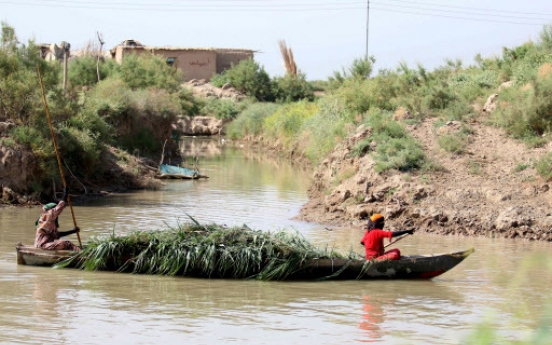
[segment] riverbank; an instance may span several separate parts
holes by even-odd
[[[550,209],[552,198],[549,182],[540,177],[535,168],[534,162],[544,153],[549,152],[552,148],[551,144],[538,148],[529,148],[521,142],[507,136],[502,129],[485,125],[483,115],[469,123],[469,133],[465,149],[460,153],[447,152],[439,146],[438,141],[444,134],[460,131],[463,126],[458,122],[449,122],[440,126],[436,119],[429,118],[406,126],[411,135],[421,143],[425,154],[433,168],[406,173],[391,171],[379,174],[374,170],[375,162],[371,154],[356,156],[352,154],[357,144],[370,135],[371,128],[359,127],[355,133],[340,144],[315,170],[311,187],[308,192],[309,200],[302,209],[297,219],[308,221],[361,227],[372,213],[382,213],[388,220],[386,226],[391,229],[413,228],[429,233],[492,237],[519,238],[533,240],[552,241],[552,216]],[[376,150],[375,146],[370,148],[369,153]]]
[[[152,159],[132,155],[122,150],[107,146],[101,156],[102,173],[91,179],[83,179],[78,177],[78,172],[74,172],[65,167],[66,181],[70,187],[72,200],[76,201],[84,199],[98,198],[114,193],[140,189],[156,190],[162,186],[162,182],[156,179],[157,165]],[[51,190],[45,190],[28,193],[24,191],[33,184],[33,179],[40,177],[40,160],[31,151],[21,147],[10,148],[6,147],[0,147],[1,154],[0,176],[2,176],[1,199],[3,205],[19,205],[23,206],[36,205],[55,199],[56,193],[61,193],[62,186],[51,185]]]

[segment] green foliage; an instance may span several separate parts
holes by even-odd
[[[234,102],[235,101],[220,99],[208,99],[204,107],[202,108],[201,113],[208,116],[212,116],[218,119],[229,120],[236,118],[239,113],[239,105]]]
[[[307,157],[312,163],[317,163],[323,160],[335,147],[335,146],[345,138],[347,134],[346,116],[347,112],[344,106],[337,99],[321,99],[317,104],[319,111],[305,121],[303,128],[303,133],[308,133],[308,135],[301,136],[300,141]]]
[[[91,239],[86,247],[72,258],[57,266],[62,266],[76,263],[78,267],[88,270],[102,270],[107,269],[127,272],[168,275],[220,277],[225,278],[269,280],[283,280],[311,259],[318,258],[343,258],[343,255],[330,250],[316,248],[299,234],[287,231],[268,233],[251,229],[245,225],[241,227],[227,227],[214,224],[202,225],[196,222],[161,231],[136,231],[124,236],[95,237]]]
[[[309,82],[313,91],[314,92],[318,91],[323,92],[328,91],[330,87],[330,82],[326,80],[315,80]]]
[[[238,91],[262,101],[270,101],[274,99],[272,94],[270,77],[266,71],[256,62],[252,59],[246,59],[248,60],[243,60],[237,65],[223,72],[222,74],[214,76],[211,80],[216,86],[220,87],[225,84],[228,83]]]
[[[544,77],[536,79],[532,87],[524,87],[514,86],[505,90],[500,95],[500,100],[498,108],[491,118],[493,122],[505,128],[513,137],[521,139],[541,136],[546,133],[550,133],[552,121],[552,74]]]
[[[376,142],[377,146],[374,158],[376,161],[375,170],[378,172],[383,172],[387,170],[394,169],[402,171],[409,171],[421,168],[426,163],[426,159],[420,144],[413,138],[409,135],[401,124],[393,120],[391,113],[379,112],[375,111],[370,113],[366,120],[366,124],[372,128],[372,134],[368,140]]]
[[[278,105],[271,103],[253,103],[240,113],[234,121],[227,127],[227,136],[234,139],[239,138],[243,138],[247,136],[257,136],[261,134],[263,129],[263,123],[266,118],[274,113],[279,107]]]
[[[178,93],[178,98],[183,115],[193,116],[199,114],[204,105],[203,101],[195,98],[190,90],[186,88],[182,88]]]
[[[549,52],[552,52],[552,26],[544,26],[540,34],[540,44],[543,48],[545,50]]]
[[[291,102],[304,99],[313,101],[314,97],[313,90],[311,84],[307,82],[303,73],[298,73],[296,76],[289,74],[284,75],[286,76],[274,78],[272,83],[273,87],[273,94],[276,101],[283,102]]]
[[[530,164],[524,163],[518,163],[514,169],[514,172],[520,172],[525,170],[530,167]]]
[[[273,138],[282,140],[286,145],[291,144],[300,140],[299,135],[302,131],[303,124],[319,110],[316,104],[302,101],[282,106],[278,108],[275,112],[265,119],[264,126],[267,135]]]
[[[143,152],[153,153],[159,151],[164,140],[169,136],[171,125],[181,112],[181,101],[177,93],[169,93],[164,90],[154,88],[133,90],[120,79],[108,78],[97,85],[90,93],[81,116],[98,120],[95,124],[100,128],[93,132],[100,133],[109,128],[112,136],[119,147],[132,151],[137,149]],[[104,125],[99,122],[98,117],[106,123]]]
[[[15,50],[17,44],[19,43],[16,36],[15,29],[7,23],[3,21],[1,23],[1,49],[4,50],[11,51]]]
[[[40,154],[44,158],[50,156],[53,152],[53,148],[52,143],[46,141],[46,136],[48,128],[46,126],[41,132],[38,128],[27,126],[18,126],[13,128],[11,132],[15,141],[26,148],[31,150],[36,153]]]
[[[93,86],[98,82],[97,63],[97,58],[93,56],[86,56],[78,58],[71,59],[68,65],[68,81],[72,87],[81,86]],[[98,65],[100,77],[100,81],[106,78],[109,72],[107,65],[111,63],[100,62]]]
[[[42,98],[38,76],[37,65],[40,66],[41,73],[43,77],[44,88],[47,90],[53,90],[56,86],[60,69],[58,64],[53,65],[47,63],[39,57],[39,49],[32,41],[25,45],[18,46],[14,33],[12,28],[3,23],[2,26],[2,32],[8,36],[2,38],[2,49],[0,49],[0,118],[5,118],[13,121],[17,124],[30,124],[32,117],[37,117],[37,109],[42,108]]]
[[[329,78],[330,85],[334,88],[338,87],[344,83],[347,79],[353,79],[359,81],[365,80],[369,78],[373,70],[373,65],[376,61],[374,57],[372,56],[366,58],[359,58],[355,59],[351,65],[347,69],[343,68],[341,72],[339,71],[334,71],[333,76]]]
[[[458,135],[451,134],[447,134],[437,138],[438,145],[446,151],[458,154],[464,153],[465,149],[467,145],[466,138]]]
[[[178,91],[182,82],[183,78],[180,70],[167,65],[165,60],[158,56],[146,54],[140,55],[133,54],[125,56],[120,66],[111,66],[114,68],[109,72],[111,77],[119,78],[127,84],[132,89],[140,89],[152,87],[160,89],[164,89],[170,92],[174,92]]]
[[[455,94],[449,89],[448,85],[444,84],[437,84],[432,87],[427,91],[429,91],[424,99],[424,104],[427,109],[434,110],[442,110],[447,108],[452,102],[456,100]]]
[[[547,153],[540,157],[540,158],[535,164],[535,168],[540,176],[546,180],[548,181],[548,180],[552,179],[552,153]]]

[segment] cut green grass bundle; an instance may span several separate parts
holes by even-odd
[[[86,270],[112,270],[124,272],[218,278],[245,278],[265,280],[282,280],[303,267],[308,260],[323,258],[331,259],[346,258],[330,249],[318,249],[298,233],[284,230],[273,233],[250,229],[246,225],[239,227],[228,227],[214,224],[204,225],[195,222],[162,231],[136,231],[124,236],[112,236],[92,238],[84,249],[71,258],[61,263],[58,267],[74,266]]]

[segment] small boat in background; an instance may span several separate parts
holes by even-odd
[[[193,179],[208,178],[208,176],[202,175],[200,174],[199,170],[186,168],[170,165],[164,164],[159,165],[159,173],[154,177],[162,179]]]

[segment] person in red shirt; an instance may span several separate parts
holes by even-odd
[[[384,238],[390,238],[406,234],[413,234],[414,230],[408,230],[392,232],[387,231],[383,231],[385,220],[382,214],[375,214],[370,217],[366,228],[366,232],[361,240],[361,244],[365,246],[366,259],[368,260],[372,259],[383,260],[399,260],[401,256],[400,252],[397,248],[384,252],[384,246],[383,242]]]

